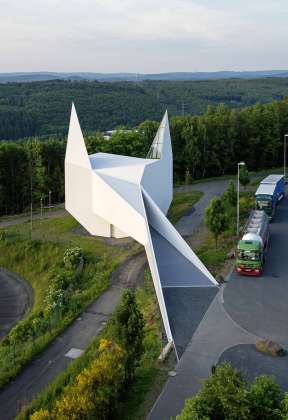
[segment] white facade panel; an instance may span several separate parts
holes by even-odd
[[[169,208],[173,195],[173,162],[168,117],[166,112],[148,154],[149,159],[143,159],[99,153],[88,156],[84,140],[74,106],[72,108],[65,162],[65,179],[66,209],[93,235],[121,238],[126,236],[130,236],[143,245],[145,248],[165,330],[168,340],[173,341],[177,355],[177,346],[171,330],[171,323],[174,319],[172,314],[168,314],[163,291],[165,287],[166,296],[171,295],[166,293],[168,287],[189,287],[197,287],[199,294],[199,287],[213,287],[217,284],[213,277],[168,220],[165,216]],[[214,293],[208,293],[213,297]],[[189,339],[188,335],[185,342]]]

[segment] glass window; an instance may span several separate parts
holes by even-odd
[[[259,260],[259,251],[249,250],[238,250],[238,258],[242,260],[253,261]]]
[[[162,155],[162,149],[163,143],[160,139],[159,133],[158,133],[153,142],[151,146],[147,155],[147,158],[150,159],[160,159]]]

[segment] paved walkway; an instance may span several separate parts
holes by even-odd
[[[247,369],[257,356],[251,354],[252,345],[259,338],[269,338],[278,341],[286,348],[288,347],[288,331],[287,327],[288,305],[288,287],[287,274],[288,270],[287,243],[288,226],[287,221],[288,201],[286,197],[279,205],[275,219],[270,225],[272,245],[264,270],[263,276],[259,278],[241,277],[232,272],[228,282],[214,300],[200,324],[187,348],[176,369],[177,375],[169,379],[148,417],[151,420],[167,420],[181,412],[186,398],[190,397],[200,389],[202,379],[208,378],[212,366],[217,364],[218,360],[230,360],[237,367],[241,366],[241,358],[246,357]],[[281,366],[277,359],[270,359],[253,370],[258,374],[273,373],[281,372]],[[283,382],[281,373],[278,380],[284,386],[287,382]],[[283,359],[282,366],[287,361]]]
[[[4,228],[10,226],[24,223],[30,221],[30,215],[19,215],[19,217],[17,216],[5,219],[5,217],[2,221],[0,217],[0,228]],[[67,215],[68,214],[64,208],[59,208],[61,209],[53,209],[50,211],[45,211],[42,216],[38,213],[33,214],[33,220],[48,219],[62,216],[66,214]]]
[[[111,283],[111,287],[105,292],[88,308],[82,314],[80,318],[72,323],[63,333],[54,340],[52,344],[37,357],[23,372],[0,393],[0,420],[9,420],[13,419],[23,404],[27,403],[43,389],[61,372],[73,361],[64,355],[72,348],[84,350],[103,328],[115,307],[119,301],[125,287],[134,287],[142,281],[145,267],[147,263],[145,252],[136,256],[130,257],[112,274]]]
[[[211,372],[211,367],[217,364],[218,359],[223,352],[228,348],[238,343],[247,344],[255,343],[257,337],[244,330],[231,319],[224,309],[222,303],[222,290],[215,298],[195,333],[185,352],[176,368],[176,376],[169,378],[163,390],[155,404],[148,418],[151,420],[169,420],[171,416],[175,416],[180,413],[183,407],[185,400],[193,395],[200,389],[202,380],[208,377]]]
[[[33,305],[33,290],[29,283],[28,283],[17,275],[2,268],[0,268],[0,339],[3,338],[16,322],[23,318],[24,316]]]
[[[215,196],[221,196],[226,190],[229,184],[230,180],[221,180],[219,181],[214,181],[203,183],[198,183],[191,185],[187,186],[183,186],[175,188],[176,193],[177,192],[202,191],[204,194],[201,198],[193,207],[192,213],[190,212],[185,216],[184,216],[177,222],[175,227],[182,236],[188,236],[192,235],[195,230],[203,223],[205,210],[209,203],[211,199]]]

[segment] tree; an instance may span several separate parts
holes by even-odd
[[[208,228],[213,235],[215,240],[216,248],[217,246],[217,242],[220,235],[225,231],[228,226],[227,216],[226,216],[224,207],[221,199],[215,196],[210,202],[209,206],[206,208],[205,215],[205,222]]]
[[[114,338],[125,351],[125,371],[126,381],[130,381],[134,375],[135,369],[138,364],[143,351],[144,323],[143,317],[138,307],[134,292],[127,288],[123,293],[122,299],[116,310],[113,320]]]
[[[255,380],[250,387],[249,391],[250,415],[249,419],[254,420],[277,420],[281,418],[281,391],[279,385],[275,383],[274,379],[272,377],[264,376],[258,376]]]
[[[177,416],[177,420],[209,420],[213,419],[222,420],[248,420],[250,411],[249,408],[249,401],[247,397],[246,383],[241,373],[235,369],[228,363],[224,363],[215,369],[214,374],[209,377],[205,382],[200,392],[195,396],[185,402],[184,408],[179,416]]]
[[[191,184],[192,179],[189,168],[186,168],[185,175],[185,185],[187,185]]]
[[[224,201],[225,202],[230,206],[234,208],[236,208],[237,200],[237,194],[234,182],[232,181],[231,180],[228,188],[223,197]]]
[[[244,165],[240,167],[239,178],[240,184],[245,188],[250,182],[250,178],[248,170],[246,166],[247,165]]]

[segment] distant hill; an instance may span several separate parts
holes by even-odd
[[[94,80],[110,82],[121,81],[127,81],[162,80],[178,81],[191,80],[210,80],[231,79],[235,78],[240,79],[249,79],[273,77],[288,77],[288,70],[270,70],[266,71],[229,71],[207,72],[172,72],[155,74],[117,73],[102,73],[80,72],[63,73],[51,72],[28,72],[6,73],[0,73],[0,83],[17,82],[49,81],[50,80],[81,80],[85,81]]]
[[[131,128],[147,119],[159,121],[165,110],[168,109],[169,115],[173,116],[187,114],[195,115],[203,113],[207,110],[207,105],[217,105],[223,102],[227,107],[235,108],[253,105],[258,102],[266,103],[275,100],[279,100],[288,95],[288,77],[269,77],[258,79],[240,79],[235,78],[216,80],[148,80],[135,82],[127,81],[112,81],[52,80],[26,83],[28,75],[21,83],[0,83],[0,139],[15,139],[32,136],[66,136],[67,132],[71,102],[75,102],[83,130],[87,132],[111,130],[120,125],[124,125]]]

